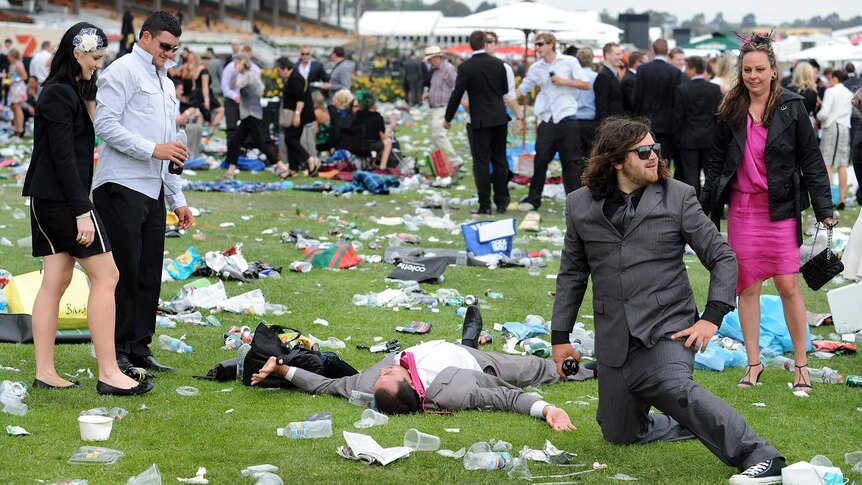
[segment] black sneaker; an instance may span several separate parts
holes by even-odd
[[[785,459],[778,457],[773,459],[761,462],[751,466],[741,473],[732,476],[729,480],[730,485],[768,484],[777,484],[782,482],[782,475],[781,471],[786,465]]]

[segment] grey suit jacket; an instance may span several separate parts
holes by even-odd
[[[547,359],[518,357],[481,351],[464,347],[475,357],[483,372],[448,366],[440,372],[426,391],[425,406],[427,410],[451,410],[473,409],[507,411],[529,414],[532,405],[542,399],[524,392],[518,386],[531,386],[555,383],[559,381],[554,363]],[[370,393],[382,369],[397,364],[396,354],[392,353],[366,371],[349,377],[331,379],[297,368],[290,382],[301,390],[314,394],[328,394],[348,398],[353,390]]]
[[[683,259],[685,244],[690,245],[706,268],[711,272],[708,299],[735,306],[735,288],[737,277],[737,263],[734,253],[716,228],[704,214],[696,198],[694,188],[678,181],[670,180],[647,186],[625,234],[620,234],[601,212],[605,200],[594,200],[586,186],[567,196],[567,229],[558,278],[551,330],[571,332],[586,291],[588,277],[592,278],[593,305],[596,336],[596,358],[603,365],[620,368],[626,360],[630,335],[650,348],[661,338],[692,325],[699,317]]]

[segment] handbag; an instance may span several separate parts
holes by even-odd
[[[827,228],[828,242],[825,249],[815,256],[813,255],[814,249],[814,244],[812,244],[811,256],[807,262],[800,268],[806,283],[812,290],[817,291],[833,278],[844,270],[844,265],[834,254],[831,250],[832,242],[832,234],[833,230],[831,226]],[[818,233],[820,228],[820,224],[818,224],[814,240],[816,242]]]

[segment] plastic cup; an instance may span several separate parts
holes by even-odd
[[[412,448],[418,451],[437,451],[440,447],[440,438],[436,436],[420,432],[414,428],[406,431],[403,444],[406,447]]]
[[[106,416],[85,415],[78,418],[81,438],[84,441],[106,441],[110,436],[113,422],[113,418]]]
[[[389,421],[389,417],[386,415],[369,408],[364,410],[361,416],[361,420],[367,420],[373,422],[373,425],[386,425]]]

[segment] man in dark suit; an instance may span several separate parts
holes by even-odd
[[[635,113],[650,120],[652,130],[661,146],[663,159],[670,161],[673,157],[673,105],[676,88],[682,82],[682,73],[678,68],[669,62],[667,40],[659,38],[653,44],[653,50],[655,54],[655,59],[640,66],[637,72],[637,80],[635,92]]]
[[[425,73],[421,63],[417,58],[415,52],[411,51],[410,55],[406,58],[402,64],[404,73],[403,74],[407,90],[408,100],[408,104],[411,106],[417,105],[421,102]]]
[[[646,55],[643,51],[634,51],[629,55],[627,64],[628,68],[620,83],[623,99],[623,107],[626,114],[635,114],[635,93],[637,81],[637,70],[644,62]]]
[[[484,52],[486,34],[482,31],[473,31],[470,36],[470,45],[474,52],[472,57],[459,66],[455,86],[449,100],[444,118],[444,128],[448,129],[465,92],[469,95],[469,110],[472,132],[472,152],[474,156],[473,171],[479,199],[478,214],[491,214],[491,188],[493,179],[494,201],[498,213],[505,213],[510,200],[508,188],[508,167],[506,157],[506,142],[508,118],[503,98],[509,90],[506,72],[503,61]],[[493,166],[493,174],[489,172]]]
[[[585,186],[569,195],[566,202],[567,232],[557,282],[552,321],[552,353],[561,377],[565,360],[578,357],[568,341],[590,279],[592,286],[599,401],[597,419],[606,442],[626,445],[697,438],[725,463],[744,471],[730,479],[730,484],[780,483],[784,459],[775,448],[757,435],[734,409],[696,383],[692,376],[695,351],[704,351],[726,313],[734,307],[737,264],[734,252],[702,211],[693,188],[671,178],[666,162],[660,159],[647,120],[618,119],[607,120],[596,136],[593,156],[583,178]],[[705,311],[699,314],[682,255],[688,243],[711,274]],[[650,413],[653,406],[663,413]]]
[[[690,81],[682,84],[677,88],[674,103],[674,126],[673,135],[678,155],[677,165],[679,169],[678,179],[694,187],[699,198],[700,194],[700,174],[707,166],[712,146],[717,110],[722,98],[720,87],[704,79],[706,63],[700,56],[691,56],[686,61],[686,76]]]
[[[310,91],[321,91],[324,83],[329,81],[329,77],[322,63],[315,60],[312,56],[311,48],[307,45],[300,46],[300,58],[296,64],[299,74],[307,80]]]
[[[596,127],[600,126],[603,120],[609,116],[619,115],[624,112],[623,96],[619,74],[619,68],[622,52],[620,46],[615,43],[606,43],[603,48],[603,54],[604,60],[603,65],[594,83],[595,101],[596,112],[594,120]]]

